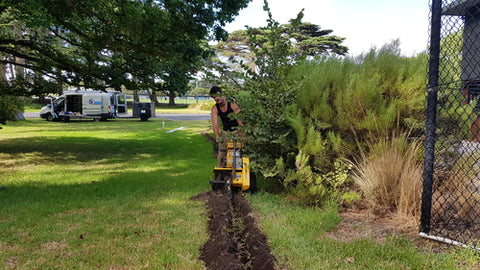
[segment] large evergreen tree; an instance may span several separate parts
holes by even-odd
[[[154,86],[160,80],[168,81],[175,76],[187,76],[189,70],[194,68],[203,54],[202,44],[206,38],[215,39],[223,39],[227,33],[221,27],[234,19],[240,9],[245,7],[250,0],[230,0],[222,1],[200,0],[190,1],[168,0],[123,0],[101,1],[9,0],[3,0],[0,5],[0,95],[8,93],[14,95],[39,94],[46,92],[59,91],[61,84],[78,85],[99,89],[110,87],[118,89],[123,85],[131,89]],[[177,69],[181,62],[182,70]]]
[[[339,55],[344,55],[348,53],[348,47],[341,45],[345,38],[333,35],[333,30],[323,29],[318,25],[302,21],[304,15],[302,10],[295,19],[290,20],[288,24],[278,25],[279,36],[278,34],[276,42],[284,44],[289,59],[295,62],[308,56],[326,55],[330,54]],[[230,34],[227,40],[218,43],[215,47],[220,57],[226,58],[229,63],[231,68],[238,70],[242,67],[249,67],[252,71],[256,68],[255,64],[256,58],[260,55],[264,56],[264,52],[268,51],[273,47],[272,41],[269,37],[272,33],[272,29],[268,27],[261,27],[259,28],[249,28],[245,30],[239,30]],[[256,48],[256,54],[251,48]]]

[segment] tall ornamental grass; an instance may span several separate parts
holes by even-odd
[[[355,170],[353,177],[355,183],[360,189],[367,202],[367,204],[374,214],[380,215],[395,212],[405,216],[414,217],[419,217],[420,213],[420,206],[422,187],[422,163],[420,158],[422,151],[421,142],[417,140],[411,141],[407,141],[408,134],[403,134],[397,135],[393,134],[390,138],[381,138],[377,143],[369,145],[369,152],[363,155],[361,160],[355,164]]]
[[[409,58],[401,56],[395,42],[356,58],[338,58],[326,57],[302,63],[295,67],[292,73],[293,80],[301,80],[302,84],[297,92],[296,101],[288,109],[290,124],[295,131],[297,142],[297,151],[295,167],[286,168],[282,163],[277,167],[286,169],[286,184],[295,187],[292,191],[300,198],[304,198],[307,203],[312,203],[311,199],[321,197],[323,201],[331,199],[339,200],[353,183],[349,176],[352,168],[346,160],[358,156],[363,151],[368,151],[368,143],[379,142],[393,133],[411,129],[412,137],[422,133],[423,121],[425,80],[426,76],[426,55]]]

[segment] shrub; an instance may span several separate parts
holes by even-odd
[[[245,149],[252,161],[251,165],[255,171],[260,172],[269,180],[283,180],[285,171],[277,171],[276,165],[280,160],[289,168],[293,168],[295,163],[295,157],[298,151],[295,147],[295,134],[288,120],[288,107],[295,102],[295,93],[298,87],[298,82],[290,80],[289,75],[294,64],[289,57],[291,48],[290,41],[282,38],[282,30],[277,22],[272,19],[272,15],[268,11],[269,15],[267,37],[269,41],[269,46],[262,48],[256,45],[257,38],[252,31],[248,31],[252,41],[251,48],[256,56],[256,66],[255,71],[244,65],[244,69],[248,71],[240,91],[232,93],[240,106],[242,111],[239,117],[245,124],[244,130],[246,135],[247,141]]]
[[[351,165],[347,165],[343,162],[339,160],[334,161],[334,169],[324,174],[314,173],[308,163],[309,156],[300,151],[296,158],[296,170],[290,170],[284,182],[287,187],[290,187],[289,192],[294,195],[301,204],[308,205],[323,205],[327,202],[332,201],[338,202],[342,200],[347,200],[351,197],[353,199],[348,203],[350,203],[354,200],[354,196],[343,196],[347,190],[344,189],[351,180],[350,173]]]
[[[23,103],[21,97],[6,95],[2,95],[4,96],[0,96],[0,124],[6,124],[7,121],[14,120],[16,119],[17,113],[19,111],[23,111]]]
[[[295,173],[285,173],[297,182],[308,187],[306,191],[319,190],[319,185],[330,191],[330,198],[339,198],[338,192],[347,189],[351,182],[333,176],[330,182],[321,182],[311,180],[338,172],[339,160],[350,159],[364,151],[368,151],[367,142],[374,143],[382,140],[397,130],[408,129],[415,133],[422,131],[423,122],[425,77],[426,78],[425,59],[423,55],[413,58],[406,58],[399,55],[394,43],[355,59],[349,58],[323,58],[303,63],[295,68],[292,77],[296,79],[304,78],[297,94],[296,102],[289,107],[288,119],[296,134],[297,148],[305,157],[301,157],[307,164],[312,177],[300,177],[298,168],[294,168]]]
[[[318,130],[333,131],[347,137],[354,135],[360,140],[374,132],[379,136],[387,136],[390,131],[397,128],[421,130],[423,125],[422,115],[424,110],[424,91],[426,83],[426,58],[423,54],[413,58],[401,57],[393,45],[387,45],[377,51],[373,50],[366,55],[356,59],[348,58],[321,58],[314,62],[305,62],[294,70],[296,77],[306,78],[298,94],[297,108],[305,118],[310,118]]]
[[[356,184],[360,188],[372,211],[376,214],[383,214],[394,211],[409,216],[418,216],[420,212],[419,201],[421,200],[422,180],[421,143],[419,140],[407,141],[407,134],[401,134],[390,138],[383,138],[379,141],[369,145],[369,153],[364,155],[361,161],[355,164],[355,170],[353,178]]]

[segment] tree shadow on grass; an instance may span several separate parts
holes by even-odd
[[[85,254],[102,254],[106,259],[102,263],[110,261],[135,268],[140,268],[129,260],[130,254],[148,252],[148,245],[157,250],[162,258],[167,257],[173,265],[183,265],[177,256],[168,256],[158,250],[165,249],[196,261],[195,252],[199,248],[188,244],[189,249],[177,250],[178,242],[188,242],[200,246],[198,234],[202,232],[201,221],[197,216],[205,210],[200,203],[189,201],[190,197],[209,188],[208,183],[215,161],[211,156],[211,147],[204,137],[192,130],[184,130],[167,134],[159,125],[145,124],[99,126],[94,132],[81,124],[64,124],[66,129],[85,128],[85,131],[44,133],[40,130],[27,131],[23,137],[15,135],[0,142],[0,186],[6,186],[0,193],[0,250],[4,245],[17,247],[0,256],[0,264],[12,257],[19,268],[28,268],[28,261],[46,260],[53,269],[57,260],[73,260],[75,267]],[[115,131],[111,127],[136,129],[111,136],[102,133]],[[45,248],[36,248],[44,245],[63,249],[45,254]],[[77,267],[88,269],[97,267],[94,260]],[[120,246],[114,254],[108,251],[114,248]],[[128,252],[132,246],[139,248]],[[159,260],[152,257],[152,263]],[[63,123],[53,128],[61,128]]]
[[[14,138],[4,141],[0,146],[0,171],[10,175],[10,180],[0,181],[0,186],[5,186],[4,190],[0,191],[0,200],[9,205],[18,202],[34,200],[37,207],[42,208],[42,201],[55,201],[59,204],[77,202],[83,204],[87,201],[112,198],[140,196],[159,196],[173,192],[188,192],[192,196],[200,191],[197,187],[208,188],[208,180],[215,161],[211,158],[209,145],[200,134],[182,133],[163,135],[153,132],[148,132],[143,136],[111,139],[83,136],[61,137],[40,137]],[[14,180],[16,176],[27,178],[39,177],[41,179]],[[23,171],[26,165],[30,171]]]
[[[167,163],[168,168],[158,169],[147,172],[129,172],[116,174],[99,181],[92,180],[88,182],[69,184],[49,184],[30,182],[22,185],[8,186],[0,192],[0,240],[3,244],[16,247],[13,251],[0,256],[0,263],[9,258],[18,258],[16,266],[28,268],[28,260],[21,260],[25,258],[35,261],[44,258],[50,258],[44,267],[54,266],[56,262],[73,260],[72,266],[90,270],[99,264],[107,264],[111,261],[129,268],[139,268],[129,257],[144,257],[139,253],[150,252],[150,262],[153,266],[157,260],[153,256],[166,256],[161,250],[169,250],[184,257],[191,256],[190,260],[196,260],[195,254],[203,239],[197,235],[203,231],[198,216],[203,210],[203,206],[190,201],[190,197],[207,188],[208,179],[202,179],[203,172],[195,168],[182,174],[177,173],[185,170],[184,166],[177,166]],[[182,261],[174,255],[170,260],[172,265],[184,265]],[[61,249],[48,252],[39,247],[50,247],[59,244]],[[82,259],[87,254],[100,254],[98,260],[90,259],[86,260]],[[188,249],[184,247],[176,250],[179,241],[189,241]],[[137,248],[128,251],[132,245]]]

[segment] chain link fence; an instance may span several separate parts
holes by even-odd
[[[427,110],[424,176],[421,225],[420,233],[427,237],[456,244],[479,247],[480,243],[480,97],[480,0],[431,0],[430,55],[427,94]]]

